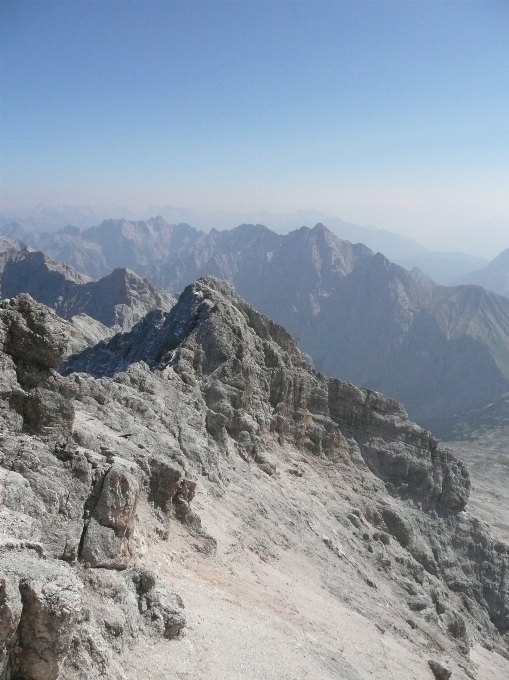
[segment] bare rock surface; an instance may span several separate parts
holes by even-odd
[[[5,264],[8,260],[14,256],[22,250],[23,246],[18,242],[5,237],[0,235],[0,277],[1,277]]]
[[[61,376],[55,370],[66,354],[73,326],[25,294],[0,303],[0,355],[3,363],[0,418],[0,605],[1,616],[0,672],[3,679],[51,680],[58,678],[126,678],[116,658],[138,635],[176,637],[185,625],[182,601],[149,570],[135,566],[143,541],[137,530],[137,505],[143,489],[148,487],[152,475],[149,456],[135,446],[135,456],[103,448],[87,449],[76,445],[74,429],[78,391],[75,381]],[[182,467],[175,462],[173,495],[177,495],[186,482]]]
[[[509,544],[509,427],[488,427],[473,433],[468,440],[455,440],[447,443],[457,457],[461,459],[468,467],[472,483],[472,488],[470,504],[476,515],[490,524],[495,535],[505,542]]]
[[[117,330],[109,327],[96,320],[84,313],[80,313],[73,316],[70,320],[71,327],[70,330],[70,338],[66,353],[68,355],[79,353],[86,348],[97,344],[102,340],[111,338]]]
[[[488,525],[468,513],[470,481],[466,467],[426,431],[409,421],[403,407],[389,397],[316,373],[285,329],[255,311],[225,283],[206,277],[187,287],[170,313],[154,311],[132,329],[66,360],[57,375],[52,367],[66,355],[65,340],[70,325],[25,295],[1,305],[0,324],[5,369],[2,387],[0,458],[0,528],[6,532],[0,559],[0,605],[6,613],[3,671],[5,678],[166,678],[368,679],[434,678],[430,659],[452,670],[452,678],[505,678],[509,669],[509,547],[493,535]],[[34,433],[34,421],[22,405],[34,391],[46,425]],[[49,395],[65,395],[69,410],[59,417]],[[26,329],[27,340],[13,345],[9,329]],[[53,612],[63,606],[67,614],[55,622]],[[59,641],[41,648],[36,645],[55,636]]]

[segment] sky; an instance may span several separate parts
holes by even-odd
[[[178,205],[205,211],[282,212],[312,209],[328,212],[348,221],[385,228],[431,246],[474,251],[488,242],[493,250],[509,247],[509,2],[434,0],[274,0],[270,1],[70,0],[65,2],[4,0],[0,3],[1,47],[0,153],[1,208],[25,210],[34,204],[116,206]]]

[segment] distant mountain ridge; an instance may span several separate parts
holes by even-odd
[[[461,281],[458,279],[473,270],[483,267],[487,264],[487,261],[480,257],[456,252],[446,252],[424,251],[410,256],[399,258],[390,258],[397,264],[405,268],[410,270],[416,267],[422,270],[432,279],[437,283],[441,285],[453,285]]]
[[[146,256],[136,252],[140,245],[135,232],[144,236],[146,250],[154,246],[149,254],[151,260],[161,260],[168,256],[169,248],[178,247],[178,237],[175,243],[168,233],[172,232],[183,233],[187,227],[186,238],[197,242],[214,232],[230,231],[242,223],[265,226],[279,235],[285,235],[304,226],[310,228],[318,223],[323,223],[339,238],[356,243],[363,243],[375,252],[381,252],[392,261],[408,269],[417,267],[439,284],[451,285],[457,277],[483,266],[487,262],[481,258],[456,252],[435,252],[427,250],[412,240],[382,229],[350,223],[329,214],[312,210],[301,210],[291,214],[254,213],[242,222],[235,213],[210,213],[167,206],[158,217],[141,220],[107,218],[97,226],[90,226],[94,212],[84,211],[85,220],[77,219],[80,228],[68,225],[57,230],[42,231],[45,220],[32,219],[11,222],[1,221],[0,230],[7,237],[26,243],[37,250],[42,250],[58,260],[65,261],[76,269],[95,278],[108,274],[113,268],[124,265],[127,257],[129,267],[143,276],[153,277],[153,272],[141,271],[146,261]],[[126,232],[119,264],[119,253],[111,252],[111,241],[119,245],[119,229]],[[62,215],[73,216],[71,208],[63,211]],[[43,209],[41,215],[47,214]]]
[[[380,251],[390,258],[394,259],[412,256],[425,250],[421,245],[410,239],[383,229],[355,224],[321,211],[311,210],[299,210],[293,213],[271,213],[266,211],[250,212],[208,211],[170,206],[153,206],[136,213],[124,206],[113,208],[100,208],[96,206],[66,206],[52,207],[40,205],[31,210],[19,211],[1,211],[0,216],[0,226],[9,228],[10,224],[18,223],[20,229],[28,233],[49,233],[62,232],[69,224],[83,231],[102,223],[105,219],[119,221],[119,216],[130,221],[148,221],[151,215],[159,215],[169,224],[190,224],[207,234],[212,229],[220,230],[230,230],[242,223],[264,224],[275,232],[284,234],[304,226],[312,227],[319,222],[325,223],[340,238],[354,242],[362,242],[375,251]],[[30,242],[33,247],[44,249],[41,245]]]
[[[157,308],[168,312],[177,299],[165,290],[157,290],[148,282],[126,268],[116,269],[110,274],[96,281],[74,270],[70,266],[56,261],[41,252],[32,252],[26,249],[11,257],[6,263],[1,282],[2,297],[11,298],[21,293],[28,293],[37,301],[45,304],[56,311],[59,316],[68,320],[81,314],[85,314],[110,328],[123,331],[127,331],[150,311]]]
[[[75,234],[81,245],[75,252],[91,254],[93,247],[108,267],[128,267],[158,286],[174,291],[180,290],[201,276],[211,275],[231,282],[238,293],[257,309],[284,326],[296,337],[302,350],[311,356],[318,371],[383,392],[404,403],[412,418],[442,435],[458,413],[481,408],[499,395],[509,391],[509,300],[476,286],[443,287],[436,284],[417,270],[408,271],[365,246],[342,240],[320,223],[311,229],[303,227],[285,235],[278,234],[261,225],[242,225],[230,231],[215,231],[205,234],[185,224],[169,225],[160,217],[145,221],[109,220],[94,228]],[[52,247],[64,256],[74,233],[69,229],[53,236]]]
[[[464,274],[456,279],[456,283],[468,283],[480,285],[499,294],[509,298],[509,247],[503,251],[483,268]]]

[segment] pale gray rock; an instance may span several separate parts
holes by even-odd
[[[385,484],[387,490],[404,505],[384,501],[366,513],[378,536],[393,535],[406,558],[398,557],[401,577],[409,577],[424,586],[430,577],[438,580],[447,592],[463,593],[471,602],[472,611],[484,606],[501,635],[508,630],[507,595],[499,588],[507,559],[507,551],[497,549],[497,542],[463,511],[467,502],[470,484],[467,469],[426,431],[411,423],[401,405],[381,395],[335,379],[328,379],[312,369],[284,329],[259,314],[239,298],[227,284],[206,277],[186,289],[175,308],[166,316],[150,316],[130,333],[86,351],[66,363],[64,373],[82,370],[95,374],[105,386],[128,376],[131,385],[141,385],[144,367],[152,367],[153,374],[175,386],[180,379],[181,388],[206,403],[206,420],[196,424],[195,436],[186,441],[185,428],[180,429],[179,443],[186,456],[195,464],[211,466],[199,444],[200,431],[206,430],[219,449],[234,449],[240,458],[269,474],[277,469],[277,461],[269,452],[268,440],[290,445],[310,456],[336,459],[344,450],[356,451],[356,458]],[[470,633],[456,607],[430,612],[431,619],[466,651]],[[481,558],[471,546],[483,544],[489,547],[490,577],[475,577]],[[185,523],[187,502],[176,494],[175,510]],[[356,516],[357,530],[366,532],[361,516]]]
[[[66,354],[70,355],[79,353],[88,347],[94,346],[103,340],[111,338],[115,333],[115,329],[110,328],[100,322],[84,313],[80,313],[73,316],[70,320],[70,337]]]
[[[7,574],[18,574],[25,556],[63,567],[81,583],[82,618],[75,621],[71,646],[55,663],[66,680],[100,677],[122,678],[119,661],[150,636],[178,637],[185,619],[181,601],[156,578],[158,569],[171,584],[174,571],[181,567],[191,593],[201,571],[209,585],[234,579],[235,556],[252,555],[241,565],[252,575],[258,557],[267,567],[266,574],[276,571],[278,561],[297,564],[304,558],[312,565],[313,588],[361,615],[411,644],[418,638],[426,665],[430,638],[458,663],[468,664],[468,651],[475,642],[509,655],[508,547],[493,537],[488,526],[468,514],[469,477],[464,467],[426,431],[409,421],[403,406],[385,396],[321,374],[312,368],[285,330],[243,301],[227,283],[205,277],[187,288],[170,313],[153,312],[130,331],[66,360],[62,377],[75,412],[70,439],[59,441],[14,430],[7,418],[0,446],[3,493],[0,511],[28,517],[16,524],[16,536],[7,536],[9,558],[0,558],[0,566]],[[60,394],[63,387],[26,363],[14,372],[23,378],[22,392],[39,379]],[[8,664],[22,663],[9,648]],[[203,589],[193,595],[195,603],[207,594]],[[302,470],[302,475],[287,473],[288,468]],[[165,656],[170,670],[173,656]],[[291,577],[285,574],[278,588]]]
[[[10,356],[17,362],[23,361],[30,365],[47,369],[52,369],[59,366],[65,353],[69,336],[68,327],[56,314],[43,305],[37,305],[29,295],[23,294],[12,300],[5,300],[0,302],[0,340],[3,351]]]
[[[9,677],[20,677],[46,680],[55,680],[59,678],[63,663],[70,649],[75,628],[82,615],[82,583],[65,563],[47,562],[31,555],[29,551],[18,552],[14,550],[1,556],[1,566],[9,578],[16,583],[21,603],[21,612],[16,627],[16,644],[11,646],[8,664],[3,664]]]
[[[0,277],[1,277],[5,263],[14,256],[22,250],[23,246],[19,243],[0,235]]]
[[[125,535],[132,530],[133,522],[140,491],[139,484],[135,478],[125,467],[118,464],[112,464],[104,478],[100,495],[95,511],[99,521],[104,526],[110,527],[118,533]]]
[[[85,532],[84,539],[80,556],[86,564],[92,567],[100,567],[110,569],[125,569],[131,556],[128,549],[127,541],[123,538],[117,535],[113,529],[102,525],[92,517],[89,522]]]
[[[131,581],[134,587],[138,601],[138,607],[152,627],[167,638],[173,638],[179,635],[185,626],[184,605],[181,599],[177,594],[162,587],[158,583],[156,575],[149,570],[142,568],[135,568],[126,573],[126,580]]]
[[[119,573],[138,557],[137,506],[143,487],[146,499],[150,466],[137,446],[136,455],[146,472],[132,459],[104,452],[99,445],[96,451],[77,447],[74,441],[75,398],[81,396],[73,379],[63,378],[53,370],[65,355],[71,325],[26,294],[0,303],[0,356],[7,371],[2,375],[2,405],[0,427],[0,677],[38,680],[81,680],[103,677],[125,679],[117,657],[128,643],[145,632],[172,638],[186,625],[179,598],[156,581],[144,595],[146,602],[142,613],[137,596]],[[119,590],[119,610],[106,606],[107,592],[89,580],[80,565],[111,569],[110,587]],[[182,471],[175,491],[185,489],[185,477]],[[21,420],[11,417],[12,410]]]
[[[452,670],[444,663],[440,661],[430,659],[428,663],[434,675],[437,680],[449,680],[452,674]]]
[[[19,591],[19,579],[15,576],[4,574],[0,574],[0,670],[2,678],[9,670],[10,662],[8,656],[10,650],[14,647],[16,635],[21,617],[22,609],[21,595]]]

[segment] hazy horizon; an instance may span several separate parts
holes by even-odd
[[[21,213],[40,203],[49,206],[125,206],[133,214],[145,213],[149,206],[177,206],[195,213],[244,215],[293,213],[311,209],[357,224],[388,230],[437,250],[456,250],[491,257],[509,245],[509,3],[476,0],[466,3],[432,2],[220,2],[43,2],[6,0],[2,5],[2,130],[1,207],[3,212]]]

